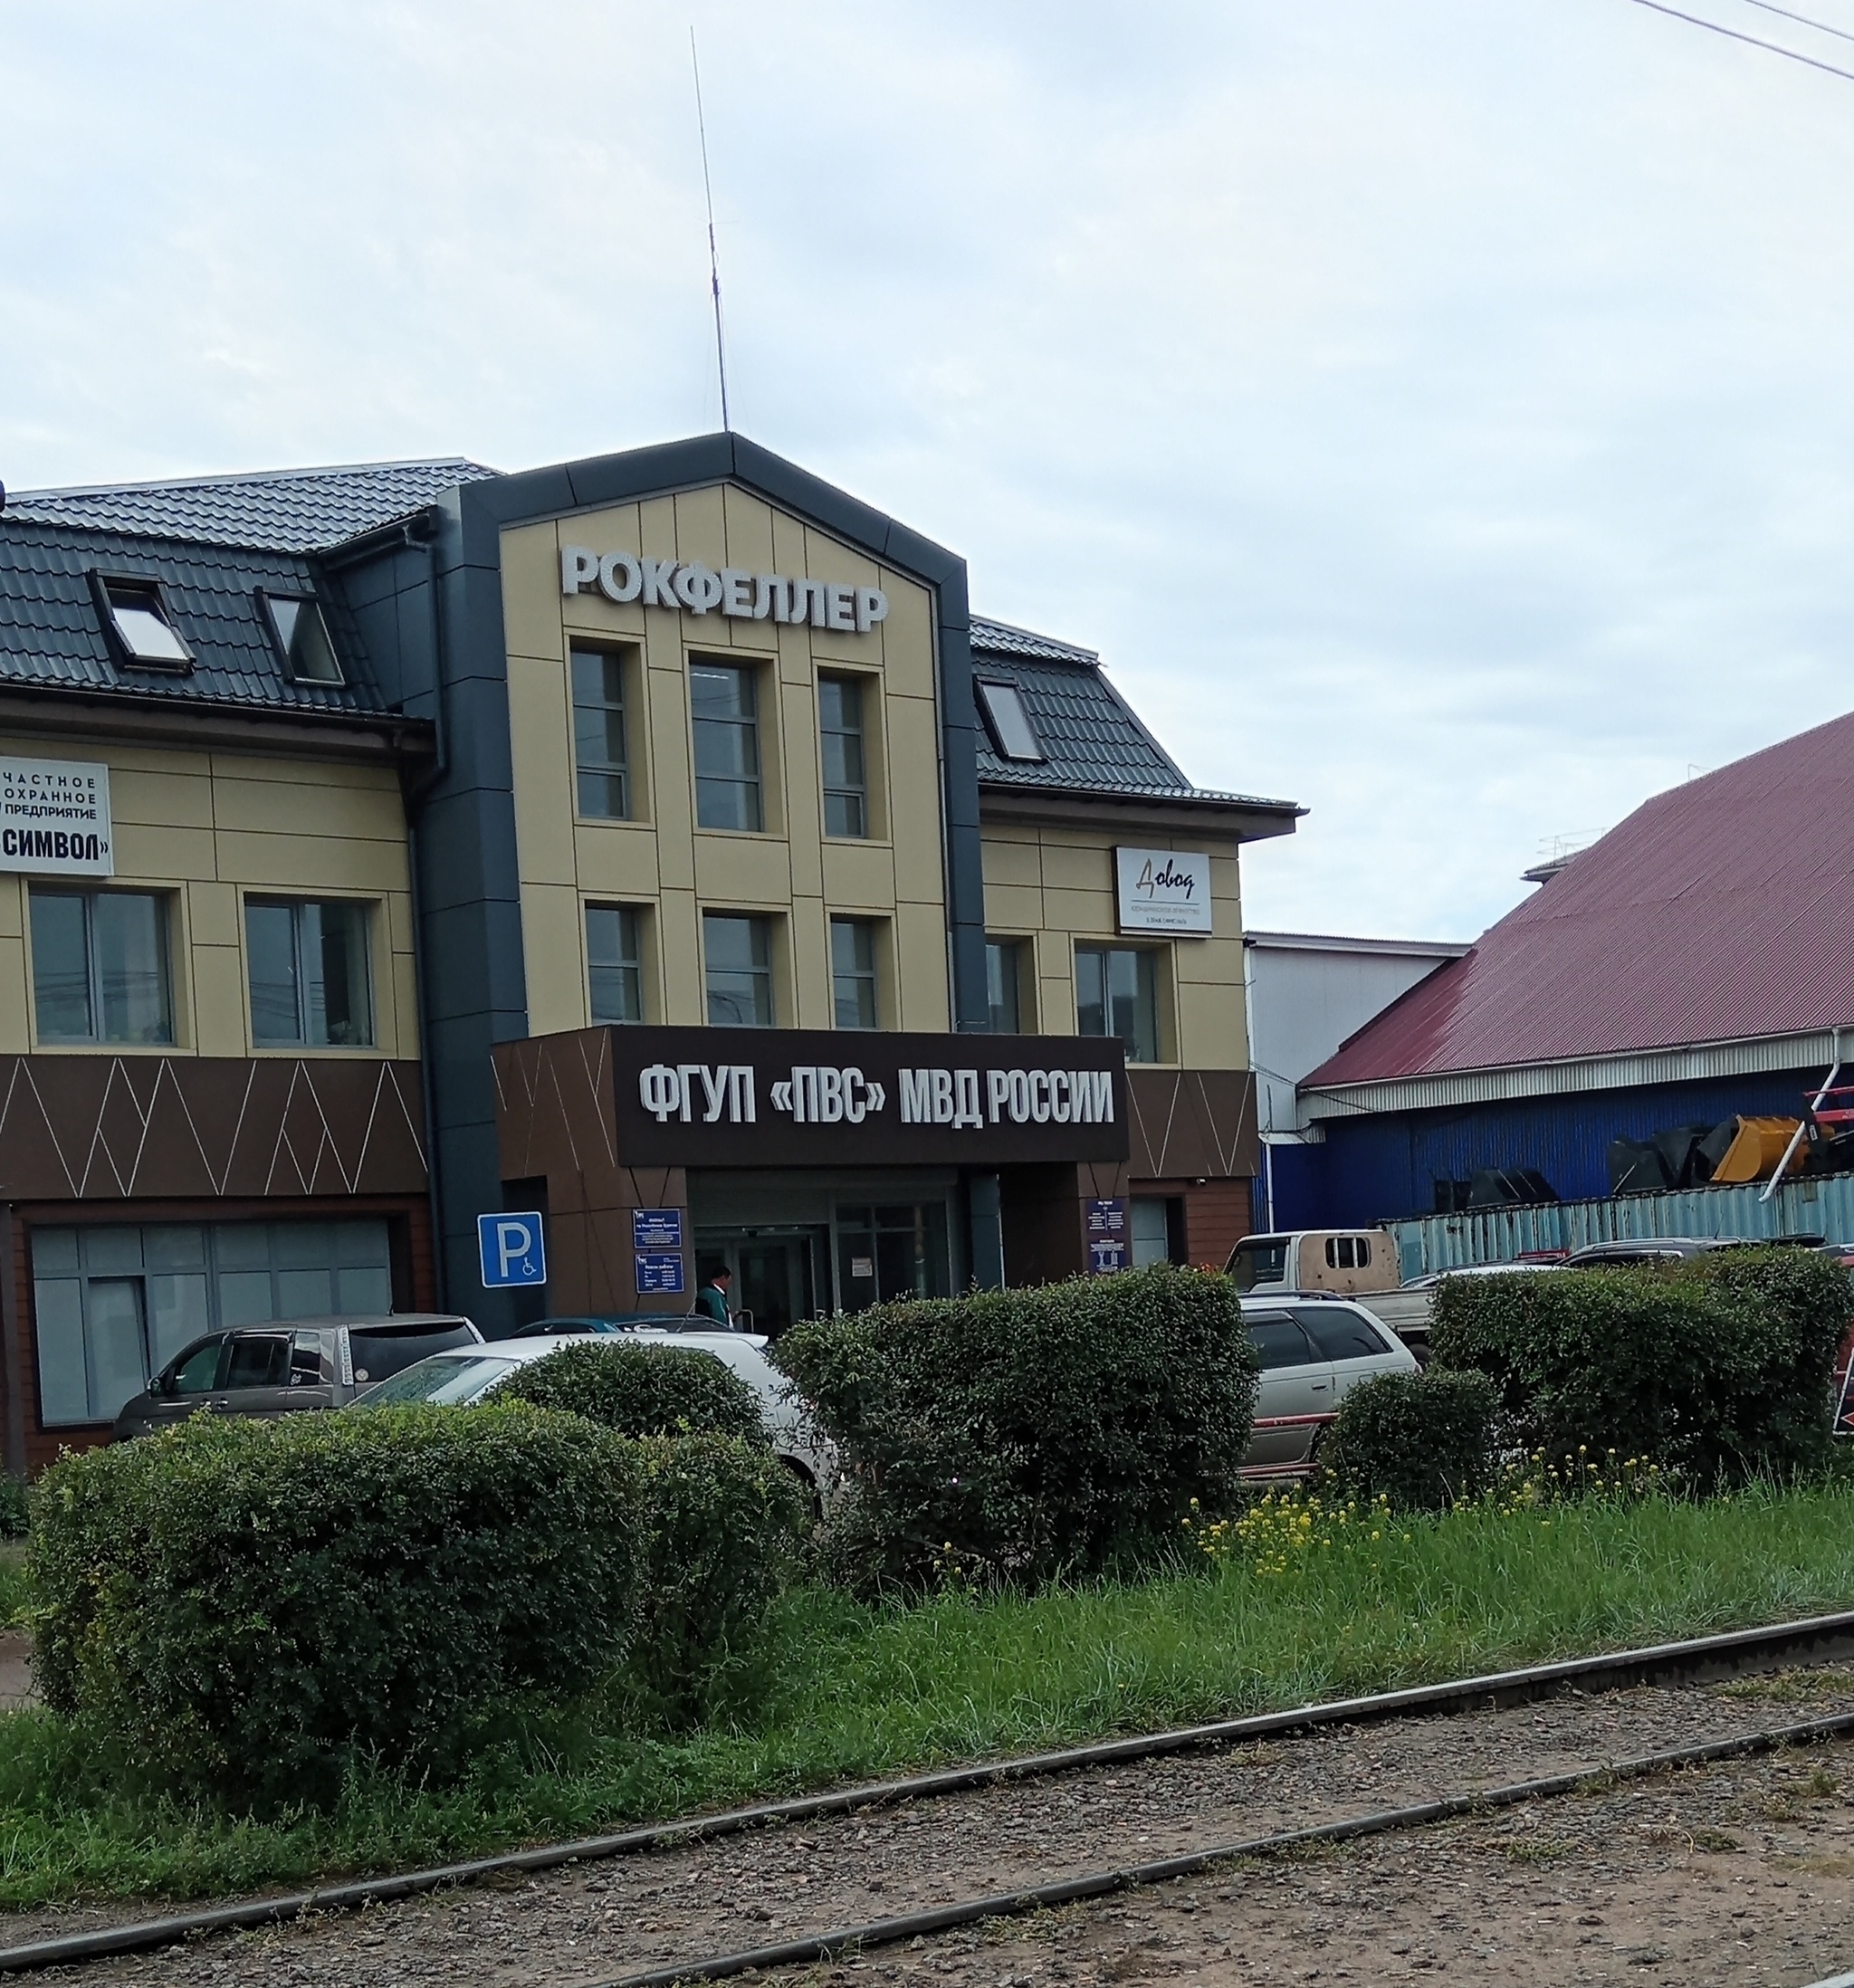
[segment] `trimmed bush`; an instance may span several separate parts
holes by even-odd
[[[1375,1501],[1381,1494],[1396,1510],[1439,1510],[1480,1494],[1491,1482],[1494,1458],[1493,1425],[1499,1400],[1494,1384],[1485,1373],[1451,1372],[1433,1365],[1422,1372],[1381,1374],[1362,1381],[1347,1393],[1318,1453],[1324,1473],[1337,1487],[1362,1501]]]
[[[674,1722],[708,1711],[729,1695],[741,1672],[753,1664],[767,1611],[792,1579],[810,1524],[808,1499],[797,1479],[762,1441],[706,1432],[689,1436],[645,1438],[637,1444],[648,1539],[642,1622],[626,1661],[623,1687],[650,1719]]]
[[[851,1488],[827,1524],[827,1563],[854,1586],[922,1585],[949,1575],[1032,1582],[1135,1564],[1168,1549],[1195,1497],[1210,1513],[1232,1503],[1252,1421],[1257,1369],[1232,1282],[1213,1272],[1160,1266],[1120,1275],[950,1299],[903,1302],[793,1325],[772,1350],[840,1448]]]
[[[1438,1364],[1478,1369],[1493,1379],[1512,1439],[1554,1456],[1613,1449],[1682,1472],[1701,1489],[1759,1474],[1782,1476],[1821,1467],[1830,1443],[1830,1386],[1835,1352],[1854,1304],[1849,1275],[1826,1257],[1795,1247],[1709,1254],[1668,1269],[1637,1268],[1443,1280],[1436,1296],[1430,1340]]]
[[[614,1343],[610,1337],[597,1336],[564,1347],[513,1372],[493,1391],[496,1400],[521,1400],[542,1408],[576,1413],[626,1437],[640,1438],[691,1433],[713,1433],[764,1445],[768,1439],[754,1391],[724,1362],[707,1352],[647,1342]]]
[[[457,1743],[525,1704],[570,1700],[612,1669],[634,1630],[647,1548],[636,1448],[581,1419],[513,1404],[467,1410],[404,1408],[263,1420],[203,1415],[154,1437],[63,1458],[34,1487],[30,1558],[37,1601],[35,1678],[53,1710],[81,1720],[131,1764],[167,1783],[235,1797],[301,1797],[327,1792],[352,1761],[443,1768]]]

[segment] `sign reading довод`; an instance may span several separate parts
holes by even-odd
[[[113,872],[108,768],[103,764],[53,761],[0,757],[0,871],[79,876],[110,876]]]
[[[1208,936],[1212,931],[1209,856],[1207,853],[1119,847],[1115,849],[1118,927],[1123,932],[1162,932]]]

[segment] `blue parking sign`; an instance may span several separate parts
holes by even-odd
[[[540,1285],[546,1282],[546,1271],[542,1214],[536,1212],[483,1214],[477,1217],[483,1285],[488,1289]]]

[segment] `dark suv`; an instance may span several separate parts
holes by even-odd
[[[167,1364],[145,1391],[124,1404],[113,1425],[113,1441],[146,1435],[200,1410],[267,1417],[299,1410],[342,1407],[366,1388],[434,1352],[482,1343],[482,1335],[469,1319],[454,1314],[406,1314],[271,1322],[208,1335],[192,1342]]]

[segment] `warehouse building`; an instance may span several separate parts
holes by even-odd
[[[1608,1196],[1617,1185],[1685,1187],[1706,1176],[1619,1179],[1618,1166],[1657,1141],[1680,1169],[1686,1133],[1745,1116],[1801,1117],[1814,1094],[1838,1074],[1854,1083],[1854,913],[1846,886],[1854,859],[1854,720],[1845,716],[1655,797],[1594,845],[1543,872],[1534,894],[1363,1027],[1298,1084],[1299,1124],[1310,1137],[1308,1208],[1322,1223],[1352,1224],[1451,1212],[1477,1204]]]
[[[1291,804],[1197,790],[1132,713],[1092,652],[970,616],[961,560],[740,436],[718,436],[509,476],[455,460],[12,496],[0,520],[0,1122],[7,1461],[15,1468],[98,1427],[177,1345],[207,1327],[307,1314],[448,1304],[503,1332],[546,1311],[687,1307],[698,1276],[724,1262],[760,1324],[904,1293],[1057,1276],[1159,1256],[1217,1260],[1246,1226],[1257,1145],[1244,1015],[1238,849],[1294,827]],[[546,1215],[547,1283],[523,1291],[483,1288],[477,1218],[530,1208]]]

